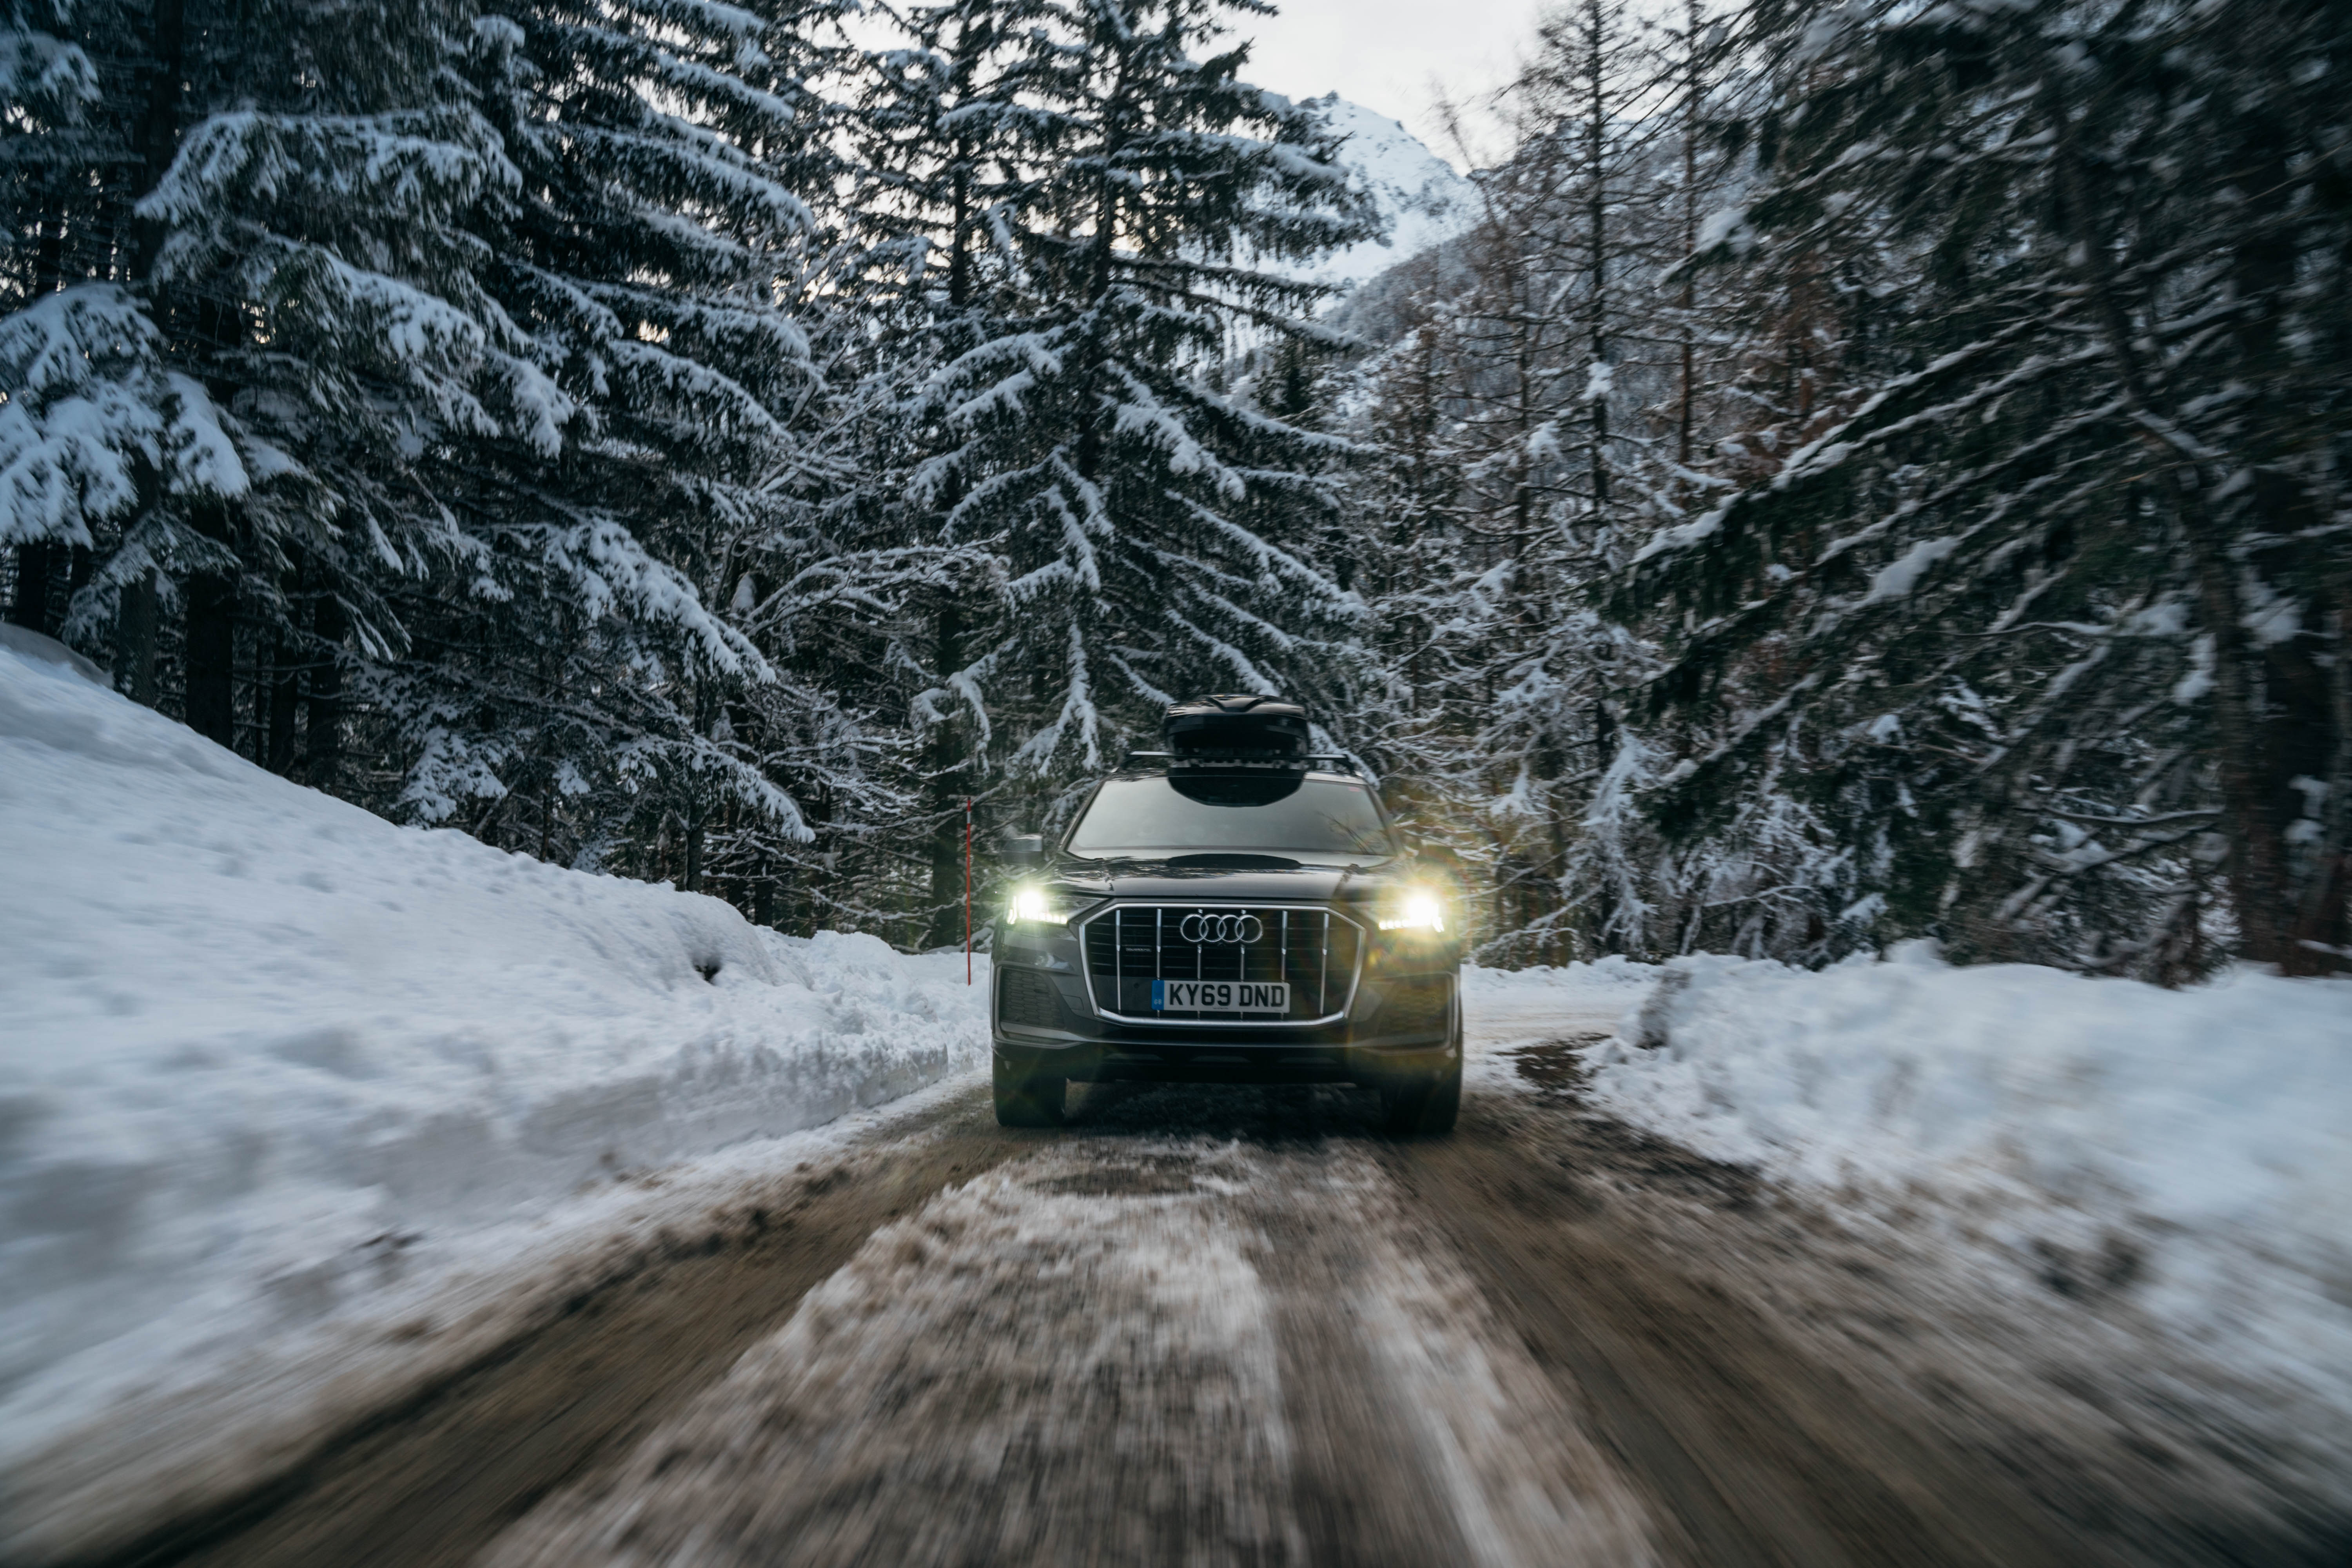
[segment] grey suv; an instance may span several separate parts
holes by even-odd
[[[1068,1081],[1350,1082],[1379,1090],[1391,1132],[1445,1132],[1454,1124],[1462,1079],[1461,931],[1451,879],[1409,858],[1370,784],[1339,759],[1306,753],[1304,714],[1294,705],[1261,698],[1213,697],[1170,709],[1170,752],[1137,754],[1095,786],[1067,831],[1054,841],[1013,839],[1009,857],[1021,870],[995,926],[992,1015],[996,1113],[1005,1126],[1058,1126]]]

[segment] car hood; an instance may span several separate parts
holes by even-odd
[[[1062,857],[1054,865],[1053,882],[1076,892],[1130,899],[1163,899],[1178,900],[1298,902],[1362,901],[1398,883],[1408,867],[1401,859],[1381,858],[1351,865],[1294,861],[1273,856],[1202,853],[1153,860],[1124,859],[1104,861]]]

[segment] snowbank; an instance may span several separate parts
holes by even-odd
[[[905,958],[871,937],[778,938],[712,899],[556,868],[450,832],[407,830],[275,776],[59,665],[0,647],[0,1464],[114,1400],[362,1307],[393,1278],[467,1258],[466,1237],[488,1237],[644,1168],[819,1124],[984,1060],[985,1017],[959,958]]]
[[[2081,1299],[2124,1298],[2236,1364],[2302,1384],[2340,1410],[2352,1409],[2352,984],[2240,973],[2181,993],[2024,965],[1952,968],[1916,943],[1879,963],[1856,962],[1819,973],[1714,956],[1675,959],[1612,1040],[1587,1052],[1594,1105],[1717,1159],[1745,1163],[1849,1206],[1938,1214],[1955,1240],[2000,1255],[2014,1282]]]

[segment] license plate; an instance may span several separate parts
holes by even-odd
[[[1289,985],[1286,983],[1263,983],[1241,981],[1200,981],[1158,980],[1152,981],[1152,1006],[1155,1011],[1234,1012],[1246,1014],[1286,1014],[1289,1007]]]

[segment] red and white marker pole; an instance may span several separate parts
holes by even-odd
[[[967,961],[967,986],[973,984],[971,899],[973,829],[972,817],[972,800],[968,797],[964,807],[964,941]]]

